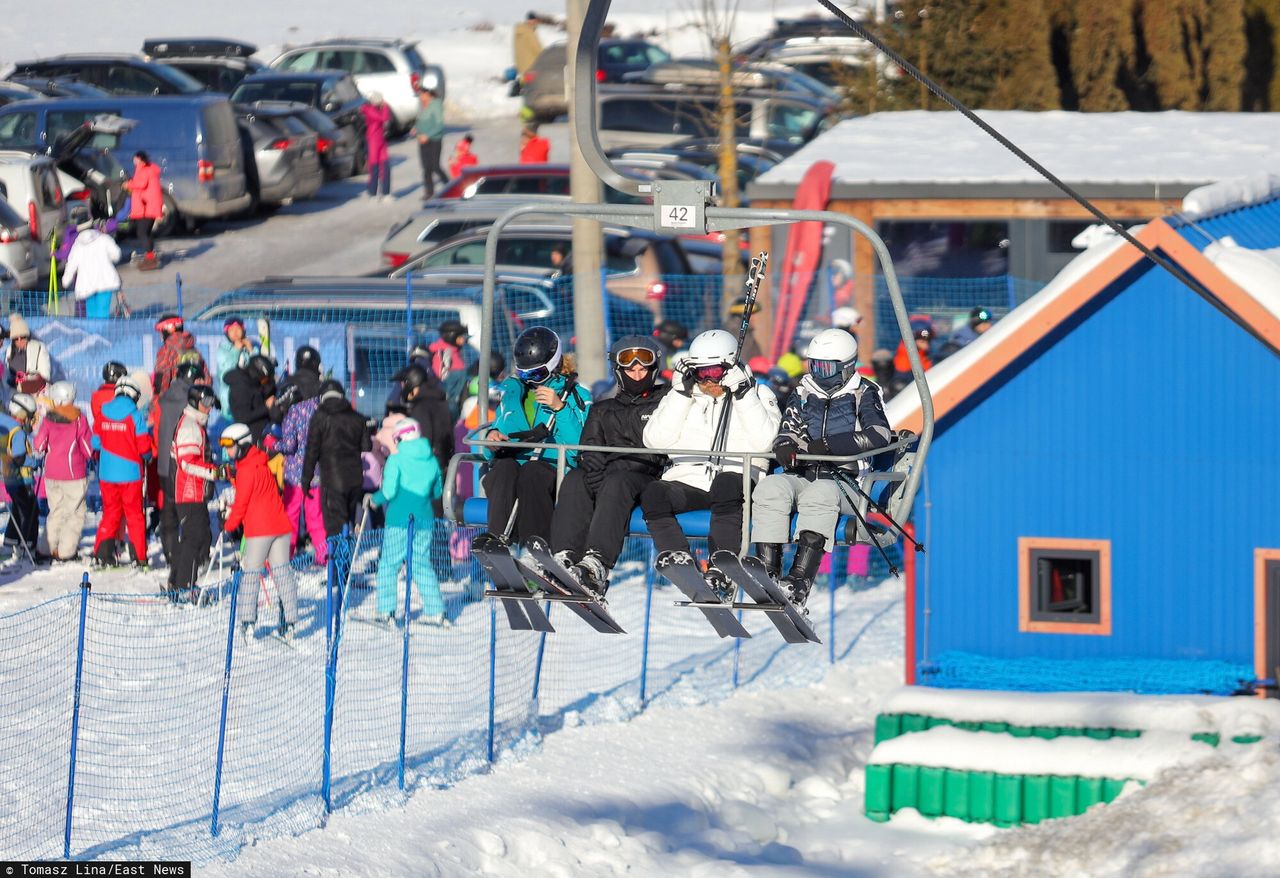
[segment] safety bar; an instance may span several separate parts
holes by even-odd
[[[693,455],[709,456],[710,452],[705,449],[677,449],[589,445],[565,443],[537,443],[479,438],[473,435],[481,430],[493,430],[490,424],[475,430],[462,439],[464,443],[473,447],[502,448],[516,448],[532,450],[557,450],[556,469],[556,488],[558,493],[567,469],[566,451],[632,454],[640,453],[667,456]],[[727,451],[716,452],[716,456],[741,459],[743,463],[742,475],[744,503],[742,551],[745,552],[750,542],[751,502],[751,473],[755,466],[751,461],[758,459],[767,461],[773,457],[773,452]],[[457,469],[462,462],[483,462],[487,459],[478,453],[453,455],[447,468],[442,498],[442,506],[446,518],[452,521],[460,520],[454,511]],[[905,447],[917,441],[919,437],[912,434],[877,449],[845,456],[798,454],[797,460],[837,464],[852,463]],[[904,478],[894,478],[894,473],[872,473],[875,481],[904,481],[910,478],[909,474]]]

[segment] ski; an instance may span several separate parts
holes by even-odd
[[[557,591],[566,596],[583,598],[582,602],[567,602],[570,609],[600,633],[622,634],[626,632],[596,597],[581,586],[554,556],[545,540],[534,536],[527,542],[526,547],[548,575],[550,591]]]
[[[259,340],[259,352],[264,356],[274,359],[271,343],[270,330],[270,320],[266,317],[259,317],[257,320],[257,325]]]
[[[693,606],[700,610],[707,620],[721,637],[750,638],[751,634],[744,628],[732,610],[732,605],[720,600],[712,590],[697,567],[691,563],[674,562],[665,558],[659,558],[656,569],[690,599],[688,605],[677,601],[677,606]]]
[[[484,541],[479,548],[473,540],[471,552],[493,581],[494,589],[485,591],[486,597],[496,597],[501,600],[511,630],[554,632],[554,629],[538,602],[528,599],[532,596],[527,587],[525,574],[507,549],[491,549],[489,541]]]
[[[751,609],[763,610],[787,643],[821,642],[801,611],[788,601],[780,588],[757,558],[753,557],[740,558],[734,553],[722,549],[712,556],[712,562],[756,603]]]

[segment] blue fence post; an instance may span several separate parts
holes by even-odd
[[[405,284],[406,306],[405,314],[406,336],[406,353],[412,350],[414,345],[414,334],[412,296],[413,292],[412,283],[412,271],[407,271],[405,277]]]
[[[219,822],[220,810],[220,791],[224,759],[226,724],[228,709],[239,588],[241,580],[242,572],[238,564],[233,568],[224,672],[224,677],[221,702],[212,809],[211,836],[218,837],[220,830]]]
[[[183,317],[183,283],[180,273],[175,275],[176,299],[176,306],[178,317]]]
[[[641,708],[645,705],[647,698],[647,669],[650,639],[650,629],[651,613],[654,584],[654,576],[655,564],[652,557],[654,549],[650,548],[651,559],[645,574],[646,586],[646,592],[644,618],[644,626],[642,644],[642,664],[640,674],[640,698]]]
[[[336,541],[332,538],[327,538],[327,551],[325,609],[326,635],[326,659],[332,647],[332,640],[334,628],[334,604],[333,597],[336,567],[335,550]]]
[[[81,586],[81,599],[74,684],[73,710],[64,838],[64,859],[70,859],[73,807],[78,744],[78,728],[81,700],[83,663],[88,599],[91,587],[88,572],[83,574]]]
[[[536,660],[532,695],[532,699],[536,716],[538,712],[538,705],[541,674],[547,636],[547,632],[541,632]],[[550,622],[553,605],[549,602],[544,602],[544,612]]]
[[[739,687],[740,664],[740,656],[742,639],[734,637],[734,654],[732,672],[732,686],[735,690]],[[742,610],[738,610],[736,615],[738,623],[741,624],[742,620]],[[738,600],[736,589],[735,590],[735,600]]]
[[[333,725],[336,700],[336,672],[342,631],[341,618],[344,606],[344,596],[341,577],[335,583],[336,599],[333,604],[333,635],[331,645],[326,658],[324,727],[323,738],[322,797],[324,801],[326,815],[332,811],[332,747]],[[350,526],[344,525],[340,545],[345,545]],[[342,576],[342,568],[335,564],[335,573]]]
[[[408,521],[406,532],[407,545],[405,559],[405,582],[402,669],[401,704],[398,777],[399,788],[402,792],[405,788],[405,769],[406,753],[408,686],[409,664],[411,592],[412,585],[413,555],[415,520],[411,514]]]
[[[490,764],[494,762],[495,740],[496,679],[496,641],[497,631],[496,602],[490,602],[490,637],[489,660],[489,693],[487,735],[487,756]]]

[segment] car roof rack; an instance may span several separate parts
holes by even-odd
[[[223,58],[246,58],[256,53],[259,49],[256,45],[242,41],[212,37],[197,37],[193,38],[148,38],[143,40],[142,51],[144,55],[154,58],[196,57]]]

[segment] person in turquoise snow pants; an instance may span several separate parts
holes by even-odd
[[[423,612],[419,621],[427,625],[447,626],[443,602],[431,559],[434,518],[433,501],[441,497],[443,482],[441,471],[429,441],[422,438],[420,424],[410,417],[395,423],[392,436],[396,452],[389,456],[383,474],[382,486],[370,499],[371,504],[386,506],[382,549],[377,572],[377,622],[389,627],[394,623],[400,570],[404,566],[408,547],[409,518],[413,518],[414,527],[411,575],[423,601]]]

